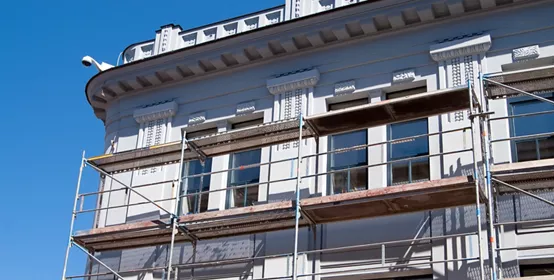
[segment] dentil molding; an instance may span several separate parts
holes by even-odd
[[[133,116],[138,123],[144,123],[150,121],[171,117],[175,115],[178,108],[178,104],[174,101],[161,104],[147,107],[138,109],[133,112]]]
[[[299,88],[306,88],[315,86],[319,80],[320,74],[317,69],[312,69],[307,71],[281,76],[273,79],[267,80],[267,87],[271,94],[279,94],[288,91],[292,91]]]
[[[491,45],[491,38],[489,34],[479,36],[460,39],[437,44],[430,46],[430,54],[433,60],[438,62],[458,57],[482,53],[484,53],[490,49]]]

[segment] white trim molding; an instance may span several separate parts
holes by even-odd
[[[255,101],[251,101],[249,102],[245,102],[237,104],[236,111],[236,115],[243,115],[251,113],[255,111]]]
[[[344,81],[336,83],[335,84],[335,90],[334,88],[335,95],[340,95],[352,93],[356,90],[355,80],[347,80],[349,81]]]
[[[433,60],[438,62],[450,59],[457,57],[465,56],[487,52],[491,46],[491,38],[489,34],[476,37],[472,37],[455,40],[437,44],[430,46],[430,54]]]
[[[318,70],[314,68],[310,70],[292,74],[282,76],[268,80],[267,81],[267,87],[271,94],[279,94],[288,91],[292,91],[296,89],[314,87],[319,80],[320,74]]]
[[[415,69],[403,69],[405,70],[401,70],[393,72],[392,77],[392,83],[397,83],[410,82],[414,80],[415,80],[416,75],[415,74]]]
[[[175,115],[178,109],[178,104],[174,101],[161,104],[147,107],[138,109],[133,112],[133,116],[135,120],[139,123],[144,123],[149,121],[161,119],[171,117]]]
[[[537,58],[540,56],[540,52],[539,47],[538,45],[531,45],[533,46],[528,46],[520,48],[514,49],[512,51],[512,58],[514,62],[519,61],[532,59]]]
[[[188,124],[190,125],[194,125],[202,123],[206,121],[206,112],[199,112],[189,115]]]

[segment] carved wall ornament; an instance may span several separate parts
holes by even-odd
[[[243,115],[251,113],[255,111],[255,101],[249,101],[251,102],[246,102],[238,104],[237,105],[236,111],[236,115]]]
[[[397,83],[410,82],[414,80],[416,76],[415,75],[415,69],[404,69],[406,70],[401,70],[393,72],[393,76],[392,81],[393,83]]]
[[[268,80],[266,85],[271,94],[279,94],[288,91],[292,91],[299,88],[306,88],[315,86],[319,80],[320,76],[319,72],[316,68],[304,71],[291,74],[281,75],[275,78]]]
[[[462,57],[464,56],[487,52],[491,46],[491,38],[489,34],[449,41],[433,45],[430,48],[430,54],[433,60],[437,61],[443,61],[457,57]]]
[[[344,81],[336,83],[334,93],[335,91],[335,95],[340,95],[352,93],[356,90],[355,81],[356,80],[347,80],[349,81]]]
[[[539,47],[538,45],[531,45],[533,46],[528,46],[516,49],[513,49],[512,54],[512,58],[514,62],[517,61],[527,60],[531,59],[538,58],[540,54]]]
[[[160,119],[162,119],[174,116],[176,113],[178,108],[178,104],[174,101],[173,101],[138,109],[134,111],[133,116],[138,123],[143,123]]]
[[[206,121],[206,112],[199,112],[189,115],[188,125],[194,125],[202,123]]]

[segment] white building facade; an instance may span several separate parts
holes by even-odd
[[[105,154],[112,154],[180,141],[184,135],[189,139],[305,116],[310,116],[417,94],[468,85],[480,88],[479,73],[509,72],[552,65],[554,61],[553,1],[499,0],[384,0],[378,1],[344,0],[286,0],[285,5],[190,30],[174,25],[162,26],[152,40],[131,45],[123,52],[124,64],[99,73],[87,83],[86,94],[95,114],[105,125]],[[464,110],[445,114],[249,150],[208,158],[203,165],[198,160],[187,161],[181,171],[176,163],[117,173],[103,180],[101,191],[116,190],[127,184],[168,210],[175,208],[175,181],[180,175],[211,174],[187,179],[181,195],[191,194],[177,206],[180,216],[295,200],[295,181],[273,182],[287,178],[293,178],[298,170],[304,174],[324,173],[301,180],[300,198],[324,196],[456,177],[473,175],[473,154],[465,151],[472,147],[470,111]],[[379,247],[336,252],[321,251],[315,254],[299,254],[296,271],[306,279],[481,279],[478,255],[480,250],[475,205],[324,224],[299,230],[299,251],[416,239],[423,241],[388,246],[386,252]],[[190,243],[178,243],[173,250],[173,264],[186,264],[271,255],[283,255],[265,259],[193,268],[181,267],[174,279],[285,279],[292,273],[293,229],[198,241],[194,251]],[[509,116],[554,110],[554,105],[525,96],[490,100],[491,118],[500,118],[491,123],[492,164],[505,164],[554,158],[554,141],[548,133],[554,132],[553,113],[518,119]],[[502,228],[501,272],[497,277],[509,278],[537,275],[554,268],[554,248],[535,247],[554,243],[554,229],[551,221],[530,225],[507,225]],[[127,279],[167,279],[166,271],[148,268],[167,266],[169,244],[98,252],[94,255]],[[165,219],[168,214],[131,192],[107,192],[98,197],[98,208],[116,207],[95,212],[94,228]],[[526,196],[508,193],[498,199],[499,222],[554,218],[554,208]],[[300,147],[304,154],[324,153],[317,158],[308,158],[299,165],[294,159]],[[86,274],[100,274],[108,271],[92,260],[86,269]],[[501,141],[493,140],[532,134],[543,135],[532,139]],[[371,146],[339,153],[324,152],[358,145]],[[484,248],[486,280],[491,278],[487,251]],[[554,194],[543,190],[538,195],[552,202]],[[97,275],[89,279],[115,279],[113,275]],[[543,91],[540,96],[552,100],[552,91]],[[426,137],[405,139],[423,133]],[[486,228],[483,221],[482,233],[486,238]],[[212,191],[198,196],[193,193]]]

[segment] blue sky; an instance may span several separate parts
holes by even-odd
[[[97,60],[115,64],[119,53],[129,44],[154,38],[155,32],[162,24],[175,23],[187,29],[282,4],[285,0],[197,1],[85,1],[31,1],[6,1],[0,9],[0,29],[2,38],[0,45],[0,94],[2,108],[0,112],[0,143],[3,148],[0,158],[0,267],[3,279],[60,279],[62,269],[81,151],[86,150],[89,156],[101,153],[104,134],[102,121],[96,119],[84,96],[85,83],[95,74],[94,68],[84,68],[79,61],[85,55],[91,55]],[[84,268],[84,256],[76,249],[72,249],[68,275],[82,274]],[[89,170],[83,180],[83,190],[96,190],[98,177]],[[82,228],[92,224],[88,217],[78,219],[77,226]]]

